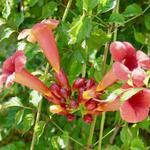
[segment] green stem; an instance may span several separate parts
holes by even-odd
[[[35,127],[38,123],[40,118],[40,116],[42,105],[42,100],[41,100],[38,105],[38,109],[37,113],[36,120],[35,124],[34,129],[32,140],[30,148],[30,150],[34,150],[35,140],[36,142],[36,136]]]
[[[64,13],[62,18],[62,22],[64,22],[68,14],[68,12],[72,2],[72,0],[69,0]]]
[[[105,117],[106,115],[104,111],[102,114],[102,115],[100,127],[99,138],[98,146],[98,150],[101,150],[102,146],[102,140],[104,127],[105,121]]]
[[[90,128],[89,135],[87,143],[87,147],[86,150],[90,150],[92,145],[92,141],[94,133],[95,126],[96,122],[97,116],[95,115],[92,123]]]

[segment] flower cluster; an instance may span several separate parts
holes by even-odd
[[[0,87],[5,83],[5,87],[8,87],[14,83],[12,82],[16,82],[35,90],[42,94],[46,99],[52,103],[50,107],[50,112],[58,114],[67,116],[68,121],[74,120],[77,115],[81,112],[83,120],[88,123],[91,123],[93,119],[93,115],[98,115],[106,111],[120,111],[121,116],[125,121],[133,123],[138,122],[144,120],[148,116],[150,104],[150,89],[146,88],[145,81],[147,77],[147,73],[146,71],[150,69],[150,57],[141,51],[136,51],[134,47],[130,43],[126,42],[121,42],[117,41],[110,44],[110,52],[114,61],[112,68],[108,72],[98,84],[93,79],[79,78],[74,81],[73,85],[70,85],[67,76],[63,70],[60,65],[60,59],[58,50],[56,42],[54,37],[53,30],[58,26],[59,22],[56,20],[49,19],[36,24],[30,29],[26,29],[21,32],[18,37],[19,40],[27,37],[27,40],[32,43],[37,42],[55,72],[55,79],[57,80],[48,87],[39,79],[33,75],[25,68],[26,58],[23,51],[18,51],[10,57],[4,62],[2,70],[2,74],[0,77]],[[122,92],[116,96],[111,100],[102,100],[101,97],[102,93],[104,93],[106,89],[117,81],[122,81],[123,83],[121,88]],[[121,97],[126,93],[134,90],[132,89],[136,89],[136,93],[135,91],[129,94],[125,100],[121,102]]]

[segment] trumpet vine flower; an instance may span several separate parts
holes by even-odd
[[[60,21],[50,19],[49,20],[45,20],[39,23],[35,24],[32,28],[33,29],[26,29],[21,32],[18,37],[18,39],[22,39],[26,37],[28,41],[33,43],[37,41],[43,51],[43,52],[51,65],[54,70],[58,73],[60,70],[60,60],[58,50],[54,36],[52,30],[56,28],[58,26],[59,22]]]
[[[130,43],[126,42],[121,42],[117,41],[112,43],[111,42],[110,49],[111,55],[115,62],[114,63],[111,70],[106,74],[102,80],[98,85],[96,90],[98,91],[102,91],[103,90],[114,83],[115,82],[119,80],[125,81],[126,82],[130,80],[132,81],[133,86],[138,87],[142,87],[144,84],[144,79],[146,78],[146,74],[145,69],[150,69],[150,57],[143,52],[139,50],[137,51],[135,51],[135,49]]]
[[[148,115],[149,114],[150,102],[150,90],[145,88],[137,93],[130,97],[122,103],[123,102],[120,102],[121,97],[125,91],[126,92],[132,90],[132,88],[128,86],[128,88],[123,90],[126,90],[118,96],[117,95],[116,99],[110,102],[108,102],[100,104],[99,105],[97,108],[97,111],[120,111],[121,117],[124,120],[130,123],[135,123],[143,121]]]
[[[30,88],[35,90],[44,95],[44,96],[51,97],[51,93],[48,87],[41,81],[36,77],[34,76],[25,69],[26,58],[23,52],[24,51],[17,51],[17,52],[13,54],[13,55],[6,59],[3,65],[2,70],[2,75],[0,77],[0,86],[2,86],[4,82],[5,83],[5,87],[9,87],[10,86],[15,82],[19,83]]]

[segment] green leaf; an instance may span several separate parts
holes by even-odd
[[[130,146],[131,150],[146,150],[146,149],[142,140],[138,138],[134,138],[131,143],[131,148]]]
[[[105,13],[113,9],[116,5],[116,0],[100,0],[97,10],[97,13]]]
[[[34,122],[34,114],[30,113],[31,114],[27,114],[23,120],[22,125],[23,123],[23,128],[24,134],[26,132],[33,126]]]
[[[58,137],[59,136],[53,136],[51,139],[51,143],[54,149],[59,150],[60,149],[57,141]]]
[[[50,2],[43,6],[42,11],[42,18],[44,18],[44,19],[53,15],[56,10],[57,12],[57,3],[53,1]]]
[[[10,107],[23,107],[23,105],[18,97],[13,97],[9,99],[10,100],[6,102],[1,106],[6,109]]]
[[[145,20],[145,25],[148,30],[150,30],[150,13],[145,15],[145,19],[144,22]]]
[[[108,21],[111,23],[116,23],[120,25],[124,25],[125,21],[124,16],[122,14],[116,13],[112,13]]]
[[[38,1],[39,0],[27,0],[27,2],[29,6],[29,7],[33,7]]]
[[[91,36],[90,37],[87,41],[87,43],[89,50],[92,49],[92,50],[95,49],[100,48],[110,40],[111,36],[112,35],[108,35],[107,33],[100,29],[98,30],[99,29],[96,30],[91,32]]]
[[[1,41],[10,37],[13,32],[16,32],[10,28],[5,28],[0,37],[0,41]]]
[[[35,130],[36,138],[37,144],[39,140],[39,139],[43,133],[45,128],[46,122],[44,121],[40,121],[35,125],[35,129],[33,130]]]
[[[90,11],[94,8],[96,7],[99,2],[99,0],[83,0],[83,9],[86,11]]]
[[[144,89],[142,88],[134,88],[130,89],[123,93],[121,97],[120,96],[120,101],[123,102],[124,102],[133,96],[137,93],[141,91],[142,90]]]
[[[127,6],[123,14],[125,17],[130,17],[138,15],[142,13],[142,9],[138,4],[134,3],[132,4],[128,6]]]
[[[120,150],[120,148],[118,146],[114,145],[112,146],[110,146],[106,149],[109,150]]]
[[[37,107],[39,103],[42,99],[42,97],[38,92],[33,90],[30,94],[30,98],[31,97],[29,101],[31,103],[36,107]]]
[[[21,11],[20,13],[15,13],[11,14],[11,16],[9,18],[8,22],[11,27],[18,28],[21,24],[22,22],[23,24],[24,19],[24,15]]]
[[[133,137],[131,132],[129,128],[126,126],[124,127],[123,127],[120,133],[120,137],[122,142],[123,142],[126,147],[128,147],[129,146],[131,142]]]
[[[23,118],[24,113],[24,109],[22,110],[20,110],[16,113],[15,118],[15,123],[16,125],[20,124]]]
[[[0,19],[0,26],[4,24],[6,24],[6,23],[5,19],[1,18]]]
[[[146,38],[144,34],[136,31],[135,29],[134,32],[134,36],[136,41],[142,44],[145,44]]]
[[[7,19],[11,13],[11,9],[13,4],[13,0],[6,0],[4,6],[3,11],[2,9],[2,14],[3,18]]]
[[[82,42],[86,37],[89,37],[91,29],[91,22],[90,18],[88,18],[83,15],[75,19],[71,25],[71,27],[69,31],[68,31],[70,39],[69,44],[73,44]]]
[[[68,147],[69,143],[69,133],[66,131],[64,131],[62,135],[62,138],[64,142],[65,147]]]

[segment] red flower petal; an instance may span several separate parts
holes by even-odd
[[[125,45],[127,52],[127,56],[131,56],[135,54],[136,51],[132,44],[128,42],[123,42],[124,46]]]
[[[124,44],[122,42],[116,41],[117,42],[112,42],[110,45],[110,52],[112,56],[115,61],[122,61],[125,57],[127,54],[126,48]]]
[[[144,84],[144,79],[146,78],[146,74],[145,71],[140,68],[137,68],[132,71],[132,76],[133,84],[138,87],[142,87]]]
[[[26,58],[23,52],[24,51],[17,51],[14,56],[14,59],[15,63],[14,61],[15,65],[15,71],[21,71],[25,66],[26,62]]]
[[[134,123],[142,121],[148,116],[150,104],[150,90],[146,90],[148,89],[141,91],[133,96],[128,100],[124,102],[124,103],[120,108],[121,118],[122,116],[123,120],[128,121],[126,122]]]
[[[113,65],[113,70],[116,76],[119,80],[128,80],[128,77],[130,76],[128,76],[130,73],[129,69],[124,65],[123,64],[119,62],[115,62]]]
[[[136,52],[136,56],[138,61],[138,64],[142,67],[146,69],[150,69],[150,57],[143,52],[139,50],[139,51]]]

